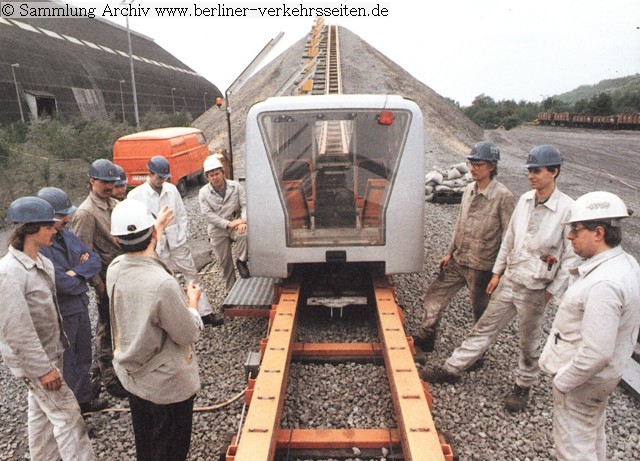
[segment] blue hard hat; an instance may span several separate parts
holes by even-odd
[[[48,202],[42,198],[30,196],[26,196],[17,199],[10,204],[7,213],[6,220],[16,223],[49,223],[59,221],[55,216],[55,212],[53,206]]]
[[[110,161],[106,159],[98,159],[93,162],[90,167],[88,173],[89,177],[100,180],[108,182],[115,182],[120,179],[115,165]]]
[[[524,166],[527,168],[535,168],[545,166],[551,166],[560,165],[563,163],[563,159],[559,151],[555,146],[549,145],[541,145],[535,147],[529,152],[526,164]]]
[[[38,193],[38,197],[45,200],[52,205],[56,214],[65,215],[72,214],[76,209],[69,198],[68,194],[61,189],[54,187],[44,187]]]
[[[154,156],[148,161],[147,166],[148,170],[153,173],[165,179],[171,178],[170,169],[170,165],[168,161],[165,157],[161,156]]]
[[[127,184],[128,182],[126,175],[126,173],[124,169],[118,165],[115,165],[119,179],[115,182],[115,186],[123,186]]]
[[[500,161],[500,151],[496,145],[488,141],[482,141],[477,143],[476,143],[467,158],[469,160]]]

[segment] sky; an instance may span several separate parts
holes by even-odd
[[[236,7],[297,7],[301,6],[362,7],[369,11],[386,9],[386,15],[362,17],[325,17],[325,23],[343,26],[359,36],[435,91],[467,107],[477,95],[484,94],[498,100],[508,99],[536,101],[602,80],[640,73],[640,0],[538,0],[532,1],[502,0],[447,0],[443,1],[391,0],[383,2],[234,1],[230,0],[214,2],[174,1],[151,2],[136,0],[134,5],[147,7],[186,6],[193,15],[197,8]],[[162,47],[217,86],[223,93],[271,39],[284,31],[284,36],[262,63],[265,64],[310,32],[314,22],[313,17],[195,17],[172,19],[153,17],[130,17],[130,28],[152,38]],[[71,4],[79,6],[96,1],[73,0]],[[125,20],[121,17],[109,19],[124,26]]]

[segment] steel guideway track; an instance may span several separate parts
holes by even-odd
[[[405,460],[454,461],[452,450],[437,433],[430,411],[431,397],[426,384],[420,380],[413,358],[414,350],[412,340],[404,333],[402,312],[396,301],[392,286],[387,278],[381,278],[373,281],[380,343],[314,344],[294,344],[298,306],[301,300],[301,281],[284,281],[279,301],[271,308],[269,336],[262,343],[260,372],[255,380],[251,380],[244,399],[249,408],[239,438],[233,440],[226,454],[226,461],[266,461],[275,459],[277,449],[310,450],[318,456],[339,449],[350,449],[355,446],[364,449],[398,448]],[[292,357],[306,355],[316,358],[363,356],[383,356],[398,427],[389,429],[281,429],[280,424],[286,391],[288,374]]]

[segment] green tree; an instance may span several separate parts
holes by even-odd
[[[602,92],[597,95],[592,97],[589,101],[587,106],[588,112],[592,115],[609,115],[614,113],[612,97],[608,93]]]

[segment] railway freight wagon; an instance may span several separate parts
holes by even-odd
[[[248,114],[246,168],[250,261],[252,275],[286,278],[293,263],[366,262],[380,264],[386,274],[416,272],[423,268],[423,231],[424,151],[422,114],[416,104],[399,96],[369,95],[325,95],[271,98],[254,106]]]
[[[591,128],[619,130],[636,130],[640,129],[640,114],[634,113],[624,113],[602,116],[597,116],[581,114],[573,114],[566,112],[559,113],[541,112],[534,123],[538,125],[559,126],[563,126],[577,128]]]

